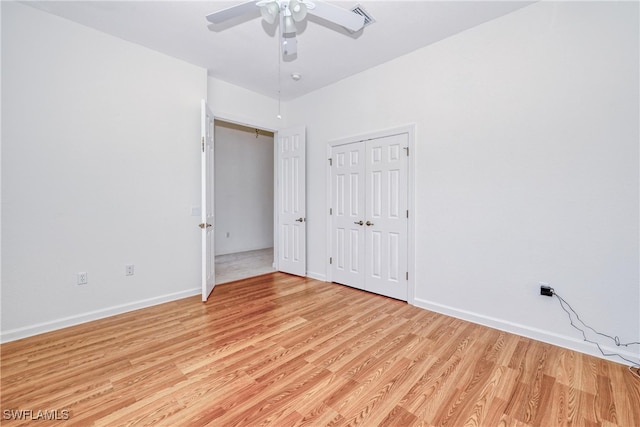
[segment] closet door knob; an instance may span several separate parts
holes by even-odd
[[[367,226],[371,226],[375,224],[369,221],[367,221],[366,224]]]
[[[301,217],[301,218],[296,219],[295,221],[298,222],[304,222],[305,220],[305,219]]]
[[[354,222],[354,224],[362,226],[364,223],[361,219],[360,221]]]

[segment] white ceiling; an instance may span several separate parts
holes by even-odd
[[[295,98],[395,58],[526,6],[533,1],[330,1],[336,5],[349,9],[359,4],[375,19],[375,23],[354,34],[313,16],[308,17],[306,24],[298,27],[298,54],[296,59],[280,63],[279,38],[276,28],[263,22],[257,7],[255,14],[214,28],[204,19],[207,14],[237,4],[242,1],[28,1],[29,5],[123,39],[149,48],[207,69],[209,75],[277,99],[279,86],[282,100]],[[290,78],[293,71],[303,76],[298,82]]]

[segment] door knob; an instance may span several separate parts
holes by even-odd
[[[361,219],[360,221],[354,222],[354,224],[362,226],[364,223]]]
[[[305,218],[301,218],[303,217],[297,219],[294,221],[299,222],[304,222],[305,220]]]
[[[206,224],[202,223],[198,225],[201,229],[208,228],[208,227],[212,227],[212,224],[208,224],[208,223]]]
[[[375,224],[369,221],[367,221],[366,224],[367,226],[371,226]]]

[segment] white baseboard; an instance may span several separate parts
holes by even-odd
[[[632,364],[615,356],[605,356],[600,352],[596,346],[581,339],[557,334],[548,331],[542,330],[511,322],[507,322],[503,320],[448,306],[431,302],[416,298],[413,305],[428,310],[492,328],[522,336],[568,349],[626,365]],[[628,359],[638,361],[640,356],[619,347],[601,346],[606,353],[612,353],[619,354]]]
[[[267,249],[272,249],[274,244],[268,244],[267,246],[263,245],[255,245],[231,249],[215,253],[214,256],[220,256],[233,254],[237,254],[245,252],[255,251]]]
[[[160,296],[115,306],[50,321],[6,331],[0,332],[0,343],[4,343],[72,326],[116,315],[172,301],[197,295],[202,292],[199,288],[189,290]]]
[[[326,275],[324,274],[312,272],[307,272],[307,277],[315,279],[321,281],[326,281]]]

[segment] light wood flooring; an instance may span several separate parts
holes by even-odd
[[[278,273],[217,286],[206,304],[193,297],[1,345],[2,425],[48,426],[57,422],[6,420],[12,410],[68,411],[69,419],[56,425],[77,426],[165,425],[170,426],[336,426],[351,425],[374,426],[640,426],[640,382],[625,366],[430,312],[405,303],[342,286]]]

